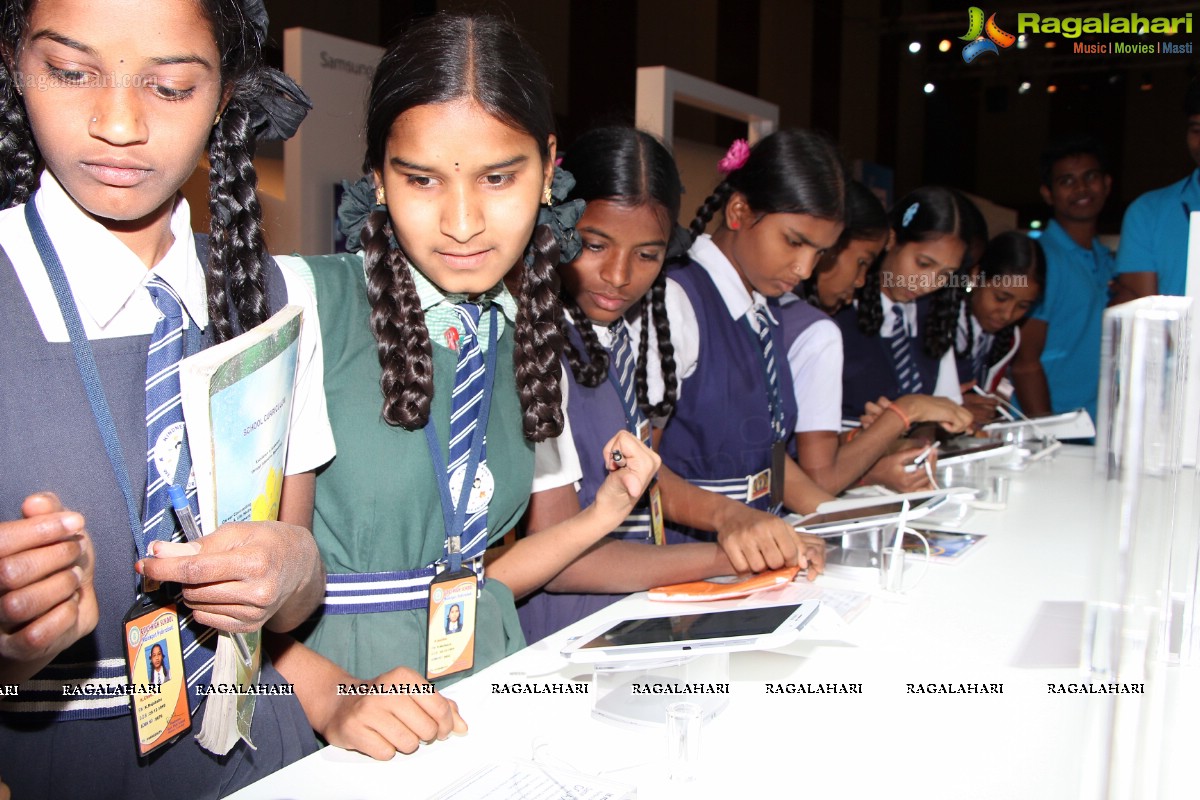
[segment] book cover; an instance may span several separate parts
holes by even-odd
[[[278,516],[298,362],[298,343],[302,319],[302,307],[287,305],[260,326],[187,358],[180,363],[181,396],[199,506],[201,530],[206,536],[227,522],[277,520]],[[250,731],[255,695],[216,693],[206,699],[203,723],[196,740],[206,749],[221,755],[229,752],[240,737],[252,746]],[[212,675],[213,685],[248,685],[258,681],[261,636],[257,632],[243,636],[251,656],[248,663],[238,653],[228,633],[220,635]]]

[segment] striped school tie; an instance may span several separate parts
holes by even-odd
[[[623,320],[619,320],[609,328],[612,337],[609,348],[610,356],[610,366],[609,373],[623,401],[625,413],[633,428],[634,433],[645,418],[637,403],[634,381],[634,361],[632,344]]]
[[[988,358],[990,354],[993,338],[991,335],[985,333],[975,344],[975,351],[973,355],[973,363],[974,377],[978,385],[983,389],[987,389],[986,383],[988,367]]]
[[[448,476],[467,465],[473,436],[477,425],[485,381],[485,365],[479,341],[479,326],[481,307],[473,303],[462,303],[454,306],[463,329],[459,339],[458,361],[452,399],[448,469]],[[471,558],[482,552],[487,540],[487,505],[467,517],[462,538],[461,548],[464,558]],[[486,463],[486,437],[479,461],[480,468]],[[460,497],[456,495],[452,499],[456,504]],[[474,476],[467,476],[467,480],[473,480]]]
[[[753,312],[757,325],[756,335],[762,353],[768,387],[768,397],[773,437],[773,441],[780,442],[786,439],[787,435],[783,422],[783,405],[780,389],[778,372],[771,333],[771,321],[765,305],[754,305]]]
[[[894,367],[898,381],[900,395],[918,394],[923,392],[923,383],[915,363],[907,330],[907,322],[903,306],[898,303],[893,306],[894,325],[891,340],[891,347]]]
[[[181,300],[174,290],[159,277],[153,276],[147,284],[147,289],[161,316],[153,331],[147,357],[146,377],[147,482],[143,516],[143,528],[149,543],[166,514],[172,514],[168,489],[175,476],[177,460],[181,455],[186,459],[184,467],[188,467],[191,458],[183,452],[183,416],[180,393],[179,362],[184,356],[184,314]]]
[[[184,331],[184,311],[179,297],[169,285],[156,276],[147,283],[147,289],[162,317],[155,326],[148,351],[146,372],[147,482],[143,519],[144,539],[179,539],[181,535],[169,500],[169,487],[178,474],[180,483],[187,488],[191,471],[191,460],[184,435],[178,364],[185,354]],[[198,625],[188,607],[179,605],[180,635],[183,648],[190,708],[195,712],[203,698],[198,695],[196,687],[209,681],[217,642],[214,629]],[[178,453],[163,458],[163,470],[171,477],[163,478],[156,456],[164,457],[164,448],[156,445],[165,433],[165,450],[175,447]],[[193,514],[197,512],[196,488],[192,486],[187,491]],[[177,604],[182,602],[181,594],[173,597]]]

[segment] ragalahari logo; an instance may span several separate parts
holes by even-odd
[[[969,31],[959,39],[968,42],[962,50],[962,57],[968,64],[984,53],[993,53],[998,55],[1000,48],[1007,49],[1015,43],[1017,37],[1002,30],[996,23],[994,13],[985,20],[984,11],[978,7],[969,7]]]

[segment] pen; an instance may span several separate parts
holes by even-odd
[[[197,542],[202,536],[186,496],[184,489],[178,485],[171,485],[168,490],[172,506],[179,521],[182,530],[188,542]],[[250,666],[252,662],[252,657],[244,635],[239,633],[233,633],[232,638],[241,659],[246,666]]]
[[[616,468],[621,468],[625,466],[624,462],[625,460],[624,456],[618,448],[611,451],[611,458]]]
[[[916,457],[913,462],[905,467],[905,472],[914,472],[925,462],[929,455],[940,447],[940,442],[934,442],[928,446],[920,453]]]

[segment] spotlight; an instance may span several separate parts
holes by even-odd
[[[1033,220],[1030,224],[1030,228],[1034,230],[1038,230],[1042,228],[1042,222],[1039,220]]]
[[[1032,84],[1028,81],[1023,81],[1019,84],[1018,91],[1019,94],[1027,94],[1031,89]]]
[[[1058,88],[1056,84],[1050,83],[1052,84],[1047,85],[1046,89],[1047,93],[1053,94],[1057,92]]]
[[[945,53],[949,51],[952,47],[952,43],[947,39],[943,39],[939,42],[938,49],[940,52]]]
[[[930,82],[924,84],[923,90],[925,94],[932,94],[936,88],[934,83]]]
[[[1047,40],[1044,44],[1044,48],[1049,49],[1054,49],[1056,46],[1056,42],[1053,40]]]
[[[1017,37],[1017,48],[1022,50],[1028,48],[1028,38],[1026,34],[1022,34]]]
[[[921,48],[921,43],[917,41],[913,41],[908,45],[908,49],[911,54],[916,54],[920,52]]]

